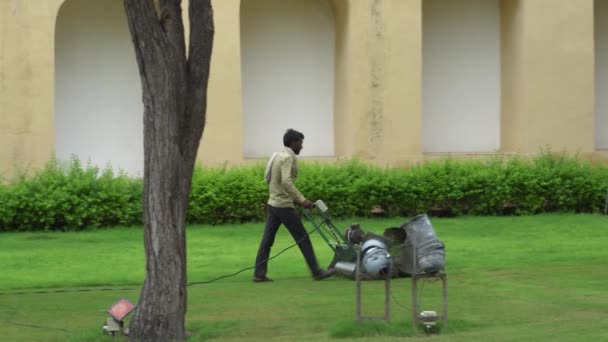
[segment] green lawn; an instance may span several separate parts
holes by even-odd
[[[323,340],[360,337],[356,341],[399,340],[408,335],[413,340],[488,341],[608,341],[608,292],[605,287],[608,280],[608,216],[563,214],[520,217],[468,217],[452,219],[432,219],[433,226],[446,245],[450,326],[438,336],[427,337],[410,328],[410,279],[400,279],[392,281],[391,323],[387,325],[376,322],[354,323],[355,281],[335,277],[319,283],[311,280],[299,250],[294,247],[270,262],[269,276],[275,279],[274,283],[252,284],[250,271],[209,284],[189,286],[187,326],[194,334],[191,340]],[[144,272],[142,228],[117,228],[76,233],[1,233],[0,241],[0,341],[109,341],[113,339],[101,335],[101,326],[106,317],[104,310],[123,296],[136,303]],[[263,227],[262,223],[220,226],[192,226],[188,228],[188,282],[205,281],[252,266]],[[364,314],[381,314],[383,299],[382,281],[364,283]],[[382,232],[385,228],[399,225],[408,219],[359,219],[334,222],[339,228],[358,221],[365,231]],[[439,282],[425,282],[422,297],[422,310],[439,310],[440,286]],[[326,265],[331,259],[331,252],[316,233],[313,240],[321,264]],[[293,243],[285,229],[281,229],[273,249],[274,254]],[[69,291],[96,288],[105,291],[55,292],[62,289]]]

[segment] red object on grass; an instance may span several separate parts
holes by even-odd
[[[128,300],[123,298],[110,307],[107,311],[115,320],[119,322],[123,320],[129,313],[135,309],[135,306]]]

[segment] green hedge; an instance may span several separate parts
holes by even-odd
[[[46,167],[31,177],[20,175],[12,184],[0,185],[0,230],[18,231],[31,230],[77,230],[89,226],[106,226],[140,224],[142,220],[142,180],[132,179],[123,174],[116,174],[109,168],[103,170],[90,166],[83,166],[76,158],[64,164],[53,160]]]
[[[354,161],[321,164],[301,162],[297,186],[310,199],[324,199],[334,217],[370,216],[372,207],[380,207],[387,216],[410,216],[420,213],[429,213],[433,215],[494,215],[533,214],[545,212],[599,212],[603,210],[608,188],[608,168],[603,164],[594,165],[575,157],[544,152],[531,159],[447,160],[429,162],[409,168],[386,169]],[[0,230],[78,230],[88,226],[140,225],[142,218],[141,198],[143,181],[114,173],[110,169],[102,170],[73,161],[64,164],[53,162],[32,177],[20,177],[11,184],[0,185]],[[263,220],[267,189],[262,177],[264,165],[259,165],[231,168],[197,168],[194,175],[188,219],[189,223],[209,223],[214,224]]]
[[[533,214],[544,212],[600,212],[603,208],[608,187],[608,168],[604,165],[594,165],[570,156],[543,153],[532,159],[515,158],[510,160],[496,159],[482,161],[450,159],[425,163],[408,169],[383,169],[354,162],[337,165],[306,165],[303,169],[299,186],[310,198],[322,198],[330,207],[334,216],[372,216],[370,209],[375,206],[381,207],[388,216],[409,216],[421,213],[435,213],[443,215],[488,215]]]

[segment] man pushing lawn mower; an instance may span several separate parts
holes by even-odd
[[[273,155],[268,162],[264,176],[266,182],[269,186],[269,198],[267,204],[267,216],[265,228],[256,259],[253,282],[268,282],[273,280],[266,276],[270,250],[274,242],[277,231],[281,224],[285,225],[300,249],[312,274],[314,280],[322,280],[332,275],[334,271],[327,271],[320,268],[309,237],[295,208],[294,203],[308,209],[313,208],[313,202],[305,198],[295,186],[294,181],[298,174],[297,158],[303,146],[304,134],[289,128],[283,137],[284,150]]]

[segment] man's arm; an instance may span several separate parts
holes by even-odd
[[[293,162],[294,162],[293,157],[290,156],[284,160],[281,166],[281,183],[283,187],[290,197],[298,204],[302,205],[306,207],[305,202],[309,202],[299,191],[296,187],[292,178],[292,174]]]

